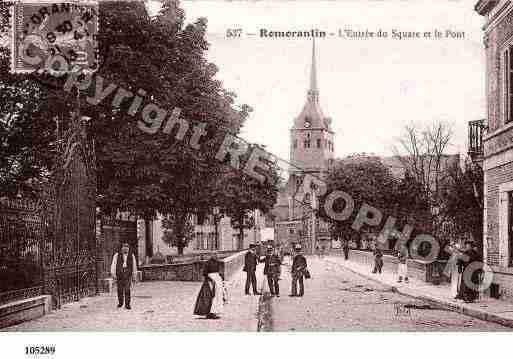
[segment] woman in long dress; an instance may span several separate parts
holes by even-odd
[[[459,246],[455,245],[450,246],[451,256],[447,264],[447,270],[450,271],[451,285],[451,294],[452,298],[457,299],[461,299],[461,294],[459,293],[461,277],[461,274],[459,270],[459,266],[457,264],[458,260],[461,256],[461,252]]]
[[[224,292],[224,279],[220,271],[221,267],[221,263],[218,261],[216,253],[212,253],[211,257],[205,265],[203,273],[204,277],[204,281],[197,298],[194,311],[194,314],[199,315],[206,315],[206,318],[211,319],[218,319],[223,312],[224,302],[223,298]]]

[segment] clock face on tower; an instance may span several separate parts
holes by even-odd
[[[311,124],[310,123],[308,120],[307,121],[306,120],[304,124],[305,128],[309,128]]]

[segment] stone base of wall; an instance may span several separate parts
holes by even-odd
[[[492,267],[493,273],[493,278],[492,283],[495,288],[489,288],[485,293],[486,296],[491,296],[493,295],[501,299],[513,301],[513,270],[509,268],[503,269],[496,267]],[[496,294],[491,292],[496,289]]]
[[[203,268],[206,261],[195,261],[186,263],[166,264],[157,264],[145,265],[140,267],[142,281],[196,281],[198,282],[203,281]],[[221,271],[224,275],[225,278],[228,278],[233,274],[241,269],[243,264],[245,251],[241,251],[220,260],[222,264]]]
[[[10,326],[41,317],[50,312],[51,310],[51,295],[42,295],[5,304],[0,306],[0,328],[4,328]]]
[[[419,261],[410,259],[408,262],[408,277],[415,278],[430,283],[437,284],[450,281],[450,279],[442,275],[440,275],[443,271],[446,261],[436,261],[429,264],[425,264]],[[354,249],[349,252],[349,259],[369,266],[369,272],[374,267],[374,257],[372,252],[367,251],[355,250]],[[395,256],[387,255],[383,255],[383,271],[397,272],[398,261]],[[339,256],[343,256],[343,250],[332,250],[330,254]]]

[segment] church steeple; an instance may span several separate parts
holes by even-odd
[[[312,45],[310,76],[310,82],[307,94],[307,98],[300,114],[295,118],[291,131],[291,139],[290,158],[293,165],[292,172],[306,172],[325,173],[333,161],[334,153],[334,134],[331,128],[331,120],[324,115],[320,106],[315,40],[313,40]]]
[[[312,48],[311,70],[310,73],[310,87],[308,91],[308,100],[314,102],[318,101],[319,94],[317,78],[316,58],[315,39],[313,37]]]

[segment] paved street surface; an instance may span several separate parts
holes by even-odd
[[[397,283],[397,272],[385,268],[381,275],[370,274],[373,267],[373,262],[372,258],[367,258],[361,263],[361,259],[355,260],[350,253],[348,262],[340,256],[333,256],[325,257],[327,261],[333,262],[343,266],[347,269],[389,286],[393,286],[400,293],[406,295],[425,299],[442,304],[446,308],[453,308],[460,312],[464,312],[476,318],[485,319],[503,324],[506,323],[510,328],[513,327],[513,302],[506,300],[499,300],[483,295],[474,303],[464,303],[463,301],[454,299],[448,283],[441,285],[434,285],[414,278],[410,278],[410,284],[401,283]]]
[[[271,329],[275,331],[506,331],[511,329],[494,323],[482,321],[451,311],[433,308],[425,302],[392,291],[390,285],[377,283],[354,272],[355,264],[338,257],[326,257],[322,259],[308,257],[309,268],[313,278],[305,281],[305,296],[301,298],[290,298],[290,259],[286,258],[280,283],[281,298],[271,298]],[[117,301],[115,292],[96,297],[86,298],[79,302],[69,304],[39,319],[3,329],[9,331],[106,331],[110,330],[123,331],[256,331],[258,324],[257,316],[259,296],[244,296],[244,285],[245,273],[241,271],[228,281],[229,302],[225,307],[225,313],[220,320],[206,320],[192,314],[195,299],[201,284],[196,282],[138,282],[133,291],[132,311],[116,307]],[[267,290],[262,274],[263,265],[259,265],[258,279],[260,286]]]
[[[105,331],[113,330],[118,331],[251,331],[257,331],[257,313],[259,296],[243,296],[245,275],[242,271],[227,282],[229,302],[225,307],[225,314],[219,320],[209,320],[192,315],[196,297],[202,283],[196,282],[147,282],[137,283],[133,290],[132,311],[117,307],[117,297],[115,292],[97,297],[85,298],[79,302],[72,303],[41,318],[3,329],[9,331]],[[261,284],[261,273],[258,277]]]
[[[305,281],[305,297],[287,297],[290,292],[290,266],[284,266],[280,288],[282,292],[281,298],[272,298],[273,331],[464,331],[505,331],[510,329],[498,324],[483,321],[450,311],[434,309],[422,301],[392,292],[388,286],[374,282],[346,269],[341,265],[328,260],[309,257],[309,268],[313,279]],[[411,306],[409,315],[404,305]],[[400,313],[396,314],[398,305]]]

